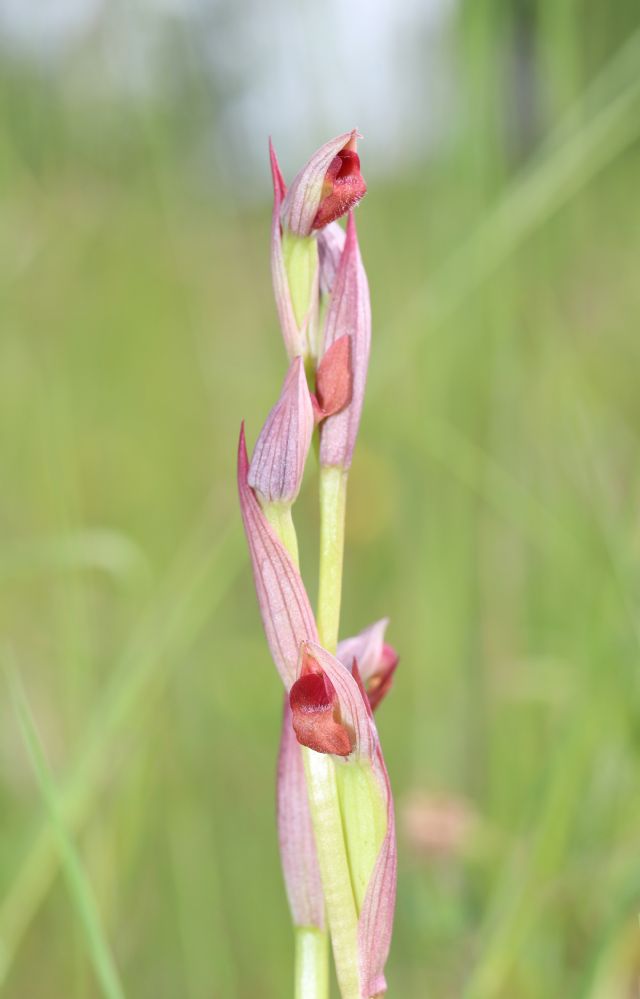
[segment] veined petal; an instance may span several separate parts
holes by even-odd
[[[399,661],[396,649],[383,641],[389,618],[383,618],[362,631],[357,635],[339,642],[337,650],[337,658],[351,671],[354,661],[356,661],[372,710],[376,709],[391,687],[394,673]]]
[[[287,695],[285,698],[277,777],[277,818],[281,859],[286,889],[293,922],[297,926],[325,928],[324,901],[308,799],[301,749],[293,729],[291,712]]]
[[[348,333],[351,341],[351,361],[352,383],[351,400],[348,406],[326,420],[321,428],[320,463],[324,466],[338,466],[348,470],[351,463],[360,421],[368,368],[371,333],[371,319],[368,283],[359,250],[353,213],[349,214],[345,244],[336,276],[325,321],[324,338],[324,351],[328,350],[336,340]]]
[[[314,426],[314,416],[302,359],[298,356],[291,363],[278,401],[269,414],[256,443],[248,474],[248,482],[263,502],[292,504],[298,496]]]
[[[323,227],[346,213],[366,192],[366,186],[360,172],[359,158],[356,151],[358,132],[354,129],[330,140],[318,149],[295,177],[282,203],[282,222],[284,227],[299,236],[309,236],[313,230]]]
[[[259,607],[270,651],[287,690],[295,682],[301,643],[308,640],[317,641],[316,624],[301,577],[286,550],[270,526],[248,481],[248,459],[243,425],[241,429],[238,451],[238,484],[241,512],[250,553]]]
[[[318,231],[319,279],[319,288],[322,295],[328,296],[332,291],[346,237],[345,231],[339,223],[333,222]]]

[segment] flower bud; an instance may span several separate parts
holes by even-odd
[[[350,337],[351,401],[341,411],[327,418],[321,428],[320,461],[321,466],[336,466],[346,469],[350,467],[359,426],[368,368],[371,332],[371,316],[368,284],[359,250],[353,213],[350,212],[344,247],[336,274],[324,325],[324,351],[328,351],[336,340],[346,335]]]
[[[284,229],[300,236],[309,236],[314,230],[322,228],[347,213],[366,194],[366,185],[360,171],[360,161],[356,150],[358,134],[355,129],[330,140],[317,150],[294,179],[282,205],[282,222]]]
[[[263,504],[272,503],[291,505],[297,497],[301,483],[314,425],[313,410],[302,360],[298,356],[291,363],[278,401],[269,414],[256,443],[248,475],[248,483],[255,491]]]

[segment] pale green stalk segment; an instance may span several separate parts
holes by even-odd
[[[317,620],[320,644],[330,652],[335,655],[338,640],[341,598],[346,499],[348,472],[341,467],[320,467],[320,556],[318,609]]]
[[[291,511],[291,505],[280,503],[264,503],[262,507],[266,518],[280,540],[287,550],[297,568],[299,568],[299,551],[297,537]]]
[[[367,889],[387,831],[387,808],[371,765],[368,761],[334,762],[353,893],[358,912],[362,909]]]
[[[321,876],[337,974],[342,999],[360,999],[358,956],[358,918],[353,895],[349,865],[345,845],[334,761],[331,756],[304,747],[302,752]]]
[[[355,821],[355,813],[369,796],[366,792],[367,777],[351,770],[352,764],[344,764],[306,749],[304,756],[322,880],[338,979],[343,999],[359,996],[358,905],[362,902],[371,870],[372,850],[380,838],[379,822],[375,822],[369,831],[372,849],[367,847],[367,839],[349,844],[345,838],[344,816],[348,817],[352,831],[363,832],[362,823]],[[341,598],[347,484],[348,472],[340,467],[320,467],[320,557],[318,611],[317,616],[320,643],[334,655],[338,640]],[[370,809],[366,809],[367,818],[371,817]]]
[[[329,993],[328,954],[328,934],[315,927],[295,927],[295,959],[294,982],[294,999],[328,999]]]
[[[315,339],[315,316],[319,264],[317,242],[315,236],[302,237],[285,230],[283,234],[282,245],[285,268],[296,323],[301,328],[309,321],[307,332],[308,349],[314,357],[317,353]]]
[[[28,751],[50,822],[56,837],[60,857],[70,894],[86,938],[87,948],[102,992],[106,999],[125,999],[125,995],[119,976],[102,924],[93,892],[77,850],[64,822],[58,802],[58,796],[24,692],[16,675],[9,673],[15,711],[26,747]]]

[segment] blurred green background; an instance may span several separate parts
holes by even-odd
[[[8,999],[86,999],[102,995],[92,962],[110,952],[128,998],[279,999],[291,994],[292,942],[274,832],[274,777],[282,692],[262,635],[236,504],[233,455],[241,417],[253,440],[281,385],[285,362],[269,285],[267,133],[272,132],[288,179],[324,138],[358,124],[369,194],[358,211],[360,241],[371,284],[374,332],[369,390],[350,488],[342,634],[346,636],[386,613],[402,666],[378,717],[398,812],[400,864],[396,929],[388,968],[389,996],[483,999],[619,999],[640,995],[640,390],[640,12],[636,0],[479,0],[394,4],[195,3],[63,3],[60,23],[38,3],[0,2],[0,612],[3,668],[0,707],[0,993]],[[312,468],[296,514],[308,587],[315,594],[317,511]],[[61,872],[56,830],[65,829],[70,892]],[[50,770],[31,765],[40,739]]]

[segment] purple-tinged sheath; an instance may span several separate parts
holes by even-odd
[[[294,732],[288,696],[285,697],[277,776],[277,821],[281,859],[286,889],[293,922],[297,926],[325,928],[324,900],[316,850],[300,745]]]
[[[398,654],[392,646],[383,641],[388,621],[387,617],[376,622],[357,635],[339,642],[337,649],[337,657],[350,671],[356,661],[371,708],[375,710],[391,688],[394,673],[399,661]]]
[[[350,336],[351,352],[352,390],[350,403],[342,410],[326,419],[321,429],[320,452],[320,466],[335,466],[346,469],[350,467],[358,431],[364,396],[368,368],[371,336],[371,315],[368,283],[360,255],[354,218],[352,211],[348,220],[345,244],[336,275],[324,325],[324,352],[328,351],[337,340],[345,335]]]
[[[300,574],[283,545],[270,526],[248,481],[249,466],[244,431],[242,425],[238,450],[238,488],[242,518],[251,558],[257,597],[264,628],[272,657],[285,686],[288,691],[296,680],[300,644],[308,640],[317,641],[316,624]]]
[[[301,484],[314,426],[314,414],[305,374],[302,358],[297,356],[291,363],[278,401],[269,414],[256,443],[248,472],[248,483],[263,503],[280,503],[290,506],[297,497]]]
[[[294,179],[282,203],[282,223],[285,228],[301,237],[309,236],[314,230],[321,229],[345,214],[366,194],[366,185],[360,171],[360,161],[356,150],[358,134],[355,129],[328,141],[316,151]]]

